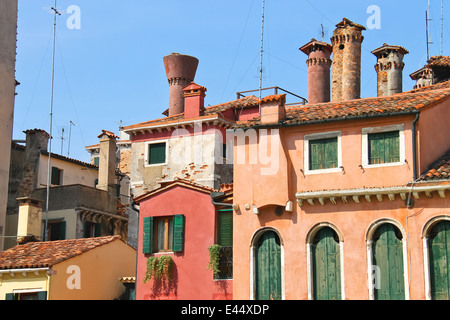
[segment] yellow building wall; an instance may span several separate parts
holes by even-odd
[[[80,255],[57,264],[52,268],[55,274],[51,276],[50,282],[48,300],[111,300],[117,298],[124,292],[125,288],[119,279],[125,276],[135,276],[136,268],[136,250],[121,240],[116,240],[108,244],[95,248]]]
[[[6,294],[24,290],[35,291],[47,291],[47,285],[48,277],[45,271],[39,271],[37,276],[34,272],[29,272],[25,273],[25,275],[20,272],[16,272],[12,277],[10,273],[2,273],[0,279],[0,300],[5,300]]]

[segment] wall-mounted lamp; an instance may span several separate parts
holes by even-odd
[[[291,201],[287,201],[285,208],[285,211],[290,212],[292,212],[293,208],[293,202]]]
[[[257,205],[253,205],[253,209],[252,210],[254,214],[258,215],[259,213],[259,209],[255,206]]]

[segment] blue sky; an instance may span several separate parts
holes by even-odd
[[[236,99],[236,91],[258,90],[261,36],[262,0],[165,0],[58,0],[57,6],[62,15],[57,17],[52,151],[75,158],[84,161],[90,161],[84,146],[98,143],[97,135],[104,129],[118,133],[120,123],[125,126],[161,117],[168,104],[169,89],[163,65],[163,57],[173,52],[195,56],[200,60],[195,82],[207,88],[206,105],[213,105]],[[307,98],[307,76],[306,55],[297,49],[314,38],[322,41],[321,24],[325,33],[323,41],[329,42],[336,24],[345,17],[368,28],[363,32],[361,97],[376,96],[375,56],[370,52],[384,43],[403,46],[409,51],[404,60],[403,90],[411,90],[414,84],[409,75],[423,66],[427,59],[425,23],[425,14],[428,4],[427,0],[338,0],[265,0],[264,23],[263,87],[277,86]],[[52,29],[54,0],[19,0],[16,77],[21,84],[17,88],[14,119],[13,139],[24,139],[24,129],[40,128],[49,132],[50,120]],[[441,53],[441,0],[431,0],[430,57]],[[449,7],[444,7],[444,38],[443,55],[449,55],[450,44],[446,41],[450,33]],[[70,29],[67,25],[75,16],[66,9],[75,4],[80,10],[79,29]],[[370,27],[374,12],[367,9],[371,6],[379,7],[379,28]]]

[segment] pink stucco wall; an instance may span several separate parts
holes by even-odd
[[[180,186],[175,186],[144,200],[140,204],[138,257],[136,287],[136,300],[159,299],[186,299],[191,300],[202,299],[232,299],[232,280],[213,281],[213,272],[207,269],[209,261],[209,254],[208,247],[215,242],[215,208],[208,193]],[[150,216],[166,216],[180,214],[185,215],[185,227],[184,250],[180,252],[176,252],[149,254],[142,254],[143,224],[143,218]],[[143,280],[146,269],[146,260],[150,255],[160,256],[164,254],[171,256],[175,263],[173,284],[166,288],[155,288],[152,280],[144,284]]]

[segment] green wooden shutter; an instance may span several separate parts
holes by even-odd
[[[281,300],[281,251],[279,238],[275,232],[271,231],[267,231],[259,238],[257,246],[257,250],[255,258],[256,272],[256,300]]]
[[[5,298],[5,300],[15,300],[17,299],[17,295],[13,293],[6,293]]]
[[[219,245],[224,246],[232,246],[233,240],[233,213],[232,209],[223,209],[218,211],[218,228],[217,241]]]
[[[37,293],[37,300],[47,300],[47,291],[40,291],[38,292]]]
[[[184,243],[184,234],[185,220],[185,216],[183,215],[176,215],[174,216],[173,225],[173,246],[172,251],[175,252],[179,252],[183,251]]]
[[[52,167],[51,170],[51,184],[55,185],[59,185],[60,178],[59,175],[59,169],[56,167]]]
[[[313,291],[315,300],[341,300],[340,257],[340,249],[336,233],[330,227],[325,227],[319,231],[315,238],[312,248],[313,256]]]
[[[399,141],[399,131],[392,131],[390,132],[383,132],[370,134],[368,135],[369,153],[368,157],[369,159],[369,164],[377,164],[399,162],[400,160],[399,150],[400,146]]]
[[[99,166],[99,157],[94,157],[94,165]]]
[[[166,159],[166,143],[165,142],[161,143],[149,144],[149,155],[148,160],[149,158],[149,164],[154,164],[165,163]]]
[[[387,223],[380,226],[378,230],[375,232],[374,241],[372,245],[373,255],[373,264],[379,267],[379,274],[377,275],[379,278],[379,287],[374,289],[375,300],[402,300],[405,298],[404,285],[403,249],[401,235],[398,229],[391,224]]]
[[[95,237],[99,237],[102,236],[102,227],[101,223],[97,223],[95,224],[94,235]]]
[[[153,251],[153,222],[154,218],[152,217],[144,217],[143,222],[143,253],[145,254],[154,252]]]
[[[429,245],[430,260],[431,295],[433,300],[450,300],[450,221],[442,221],[433,227],[430,233],[430,247]]]
[[[337,137],[333,137],[331,138],[312,140],[309,141],[309,151],[310,153],[309,158],[310,170],[333,168],[337,167],[338,163]]]
[[[63,221],[59,222],[59,239],[62,240],[66,239],[66,221]]]

